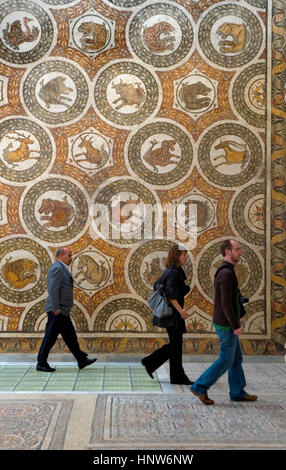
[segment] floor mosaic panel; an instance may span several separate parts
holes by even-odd
[[[0,449],[10,450],[14,449],[21,450],[37,450],[42,449],[59,450],[63,448],[67,425],[71,414],[73,403],[73,399],[41,400],[20,399],[11,401],[7,400],[2,400],[0,396]]]
[[[132,395],[99,395],[96,405],[90,444],[90,449],[125,449],[129,448],[152,449],[194,449],[198,448],[215,449],[286,449],[286,431],[285,427],[286,411],[285,399],[281,396],[273,398],[260,398],[256,403],[237,403],[231,402],[223,396],[217,395],[215,399],[215,406],[207,407],[189,393],[189,395],[169,395],[165,394],[160,396]]]

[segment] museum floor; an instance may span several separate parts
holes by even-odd
[[[286,450],[286,364],[283,356],[244,356],[244,367],[247,383],[247,391],[258,395],[257,403],[230,402],[228,395],[227,376],[223,376],[210,390],[209,395],[215,402],[214,406],[207,407],[191,394],[188,386],[169,384],[168,364],[158,369],[153,381],[146,373],[140,362],[140,356],[97,355],[98,361],[87,368],[79,371],[71,355],[50,354],[49,363],[57,368],[54,373],[35,372],[35,356],[28,354],[2,354],[0,358],[0,450],[82,450],[165,449],[182,450],[197,449],[202,450],[253,449]],[[196,379],[215,358],[211,356],[184,356],[184,367],[190,379]]]

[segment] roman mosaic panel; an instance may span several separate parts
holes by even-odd
[[[286,318],[285,224],[286,80],[285,68],[286,0],[166,0],[1,0],[0,25],[0,352],[38,352],[45,326],[46,275],[59,246],[68,246],[73,250],[74,304],[72,315],[82,348],[89,352],[146,354],[166,341],[165,331],[152,326],[152,315],[147,303],[154,282],[163,271],[167,252],[174,240],[184,242],[180,234],[191,232],[191,208],[196,208],[197,235],[190,246],[186,273],[191,289],[186,299],[186,309],[190,312],[184,343],[184,353],[217,353],[218,345],[211,320],[213,307],[213,275],[221,260],[219,246],[225,238],[237,238],[244,252],[236,270],[242,293],[250,299],[243,322],[242,346],[245,354],[283,354]],[[178,229],[178,207],[184,208],[184,228]],[[65,344],[59,339],[53,351],[65,351]],[[177,225],[170,236],[170,212]]]

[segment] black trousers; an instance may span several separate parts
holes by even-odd
[[[47,312],[48,320],[46,326],[45,335],[42,342],[38,355],[38,366],[46,366],[48,358],[49,353],[56,341],[59,334],[61,334],[62,337],[67,346],[75,357],[79,365],[84,363],[86,359],[87,355],[85,352],[81,351],[75,330],[70,317],[66,316],[61,313],[56,315],[52,312]]]
[[[145,364],[152,373],[169,359],[170,375],[170,379],[171,383],[180,383],[188,378],[185,373],[183,368],[182,361],[182,354],[183,334],[180,330],[173,328],[169,327],[166,328],[169,338],[169,344],[166,344],[161,347],[148,356],[144,358],[144,366]]]

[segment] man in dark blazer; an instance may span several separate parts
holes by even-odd
[[[49,352],[55,343],[60,333],[68,347],[77,360],[79,368],[81,369],[95,362],[97,359],[88,359],[86,353],[81,350],[78,342],[76,333],[70,317],[70,311],[73,305],[73,279],[68,267],[71,263],[72,257],[71,249],[67,247],[63,247],[58,249],[56,254],[57,260],[53,263],[48,272],[47,279],[47,284],[48,296],[45,303],[45,308],[48,318],[45,334],[38,354],[36,370],[46,372],[53,372],[55,369],[49,366],[47,361]]]

